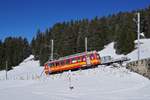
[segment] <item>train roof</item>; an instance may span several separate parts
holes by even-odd
[[[67,56],[64,57],[60,57],[59,59],[51,61],[47,61],[46,63],[51,62],[55,62],[60,61],[66,59],[68,59],[80,56],[86,55],[86,53],[87,52],[81,52],[83,53],[79,53]],[[97,53],[97,51],[90,51],[88,52],[87,53],[88,54]]]

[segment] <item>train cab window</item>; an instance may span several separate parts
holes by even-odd
[[[96,54],[97,58],[100,59],[100,58],[99,54]]]
[[[49,65],[47,66],[52,67],[52,64],[50,63],[47,64]]]
[[[91,54],[90,57],[91,60],[95,59],[94,58],[94,54]]]
[[[72,63],[76,63],[78,61],[74,58],[72,58]]]

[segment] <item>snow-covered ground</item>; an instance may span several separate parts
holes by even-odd
[[[99,66],[98,68],[85,70],[81,70],[74,72],[71,73],[71,81],[69,81],[70,77],[69,78],[70,74],[69,72],[63,72],[65,73],[49,76],[45,76],[43,73],[42,77],[39,77],[42,71],[43,71],[43,67],[40,67],[39,62],[40,61],[34,61],[33,59],[33,55],[30,56],[30,57],[26,59],[18,66],[17,66],[12,70],[8,72],[8,79],[10,80],[5,80],[5,71],[0,71],[0,100],[55,100],[150,100],[150,80],[147,79],[142,76],[132,72],[124,68],[112,68],[110,65],[109,67],[103,66]],[[115,58],[121,57],[125,55],[117,55],[113,47],[114,43],[111,43],[105,47],[104,50],[100,51],[101,56],[105,56],[109,55]],[[144,39],[142,44],[141,45],[141,52],[142,58],[149,57],[150,57],[150,43],[149,45],[150,41],[149,39]],[[137,50],[135,48],[135,50],[127,55],[126,56],[131,58],[131,60],[135,60],[137,54]],[[71,90],[69,87],[70,85],[74,87],[75,88]]]
[[[140,42],[140,59],[149,58],[150,58],[150,39],[141,39]],[[137,54],[138,50],[136,48],[135,50],[128,54],[127,56],[131,58],[133,60],[137,60]],[[137,43],[137,41],[134,42]]]

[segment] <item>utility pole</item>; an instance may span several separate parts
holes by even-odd
[[[140,39],[139,41],[140,37],[140,13],[138,11],[137,16],[137,33],[138,45],[138,63],[140,59]]]
[[[87,54],[87,37],[85,37],[85,51]]]
[[[85,53],[86,57],[86,65],[89,66],[90,64],[90,59],[88,54],[87,45],[87,37],[85,37],[85,51],[86,55]]]
[[[53,49],[54,45],[53,47],[54,43],[53,45],[53,38],[51,41],[51,62],[53,59]]]
[[[6,61],[6,70],[5,68],[6,72],[6,81],[8,79],[7,75],[8,65],[8,61]]]

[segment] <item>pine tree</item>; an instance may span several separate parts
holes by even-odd
[[[31,52],[29,44],[26,38],[23,39],[22,37],[7,37],[2,44],[1,40],[0,43],[0,64],[1,68],[0,66],[1,71],[3,69],[5,69],[5,63],[7,60],[8,64],[8,70],[12,69],[14,65],[15,66],[18,65],[20,63],[27,57],[31,54]]]
[[[34,37],[31,43],[32,52],[38,60],[39,59],[40,59],[41,65],[49,58],[50,54],[50,47],[48,48],[44,46],[46,45],[51,45],[50,40],[53,39],[54,41],[54,55],[56,55],[60,57],[80,52],[84,52],[84,40],[86,36],[88,39],[88,50],[102,50],[106,44],[107,44],[114,41],[115,43],[116,53],[121,54],[126,54],[130,52],[134,49],[134,41],[136,38],[136,25],[134,21],[133,20],[134,14],[138,11],[134,11],[132,12],[120,12],[116,14],[111,15],[102,17],[96,17],[90,20],[88,19],[76,20],[66,21],[68,22],[57,23],[52,27],[48,29],[47,29],[43,32],[38,31],[36,37]],[[144,17],[141,17],[141,27],[141,31],[144,31],[146,37],[150,37],[150,10],[150,6],[149,8],[141,10],[139,10]]]

